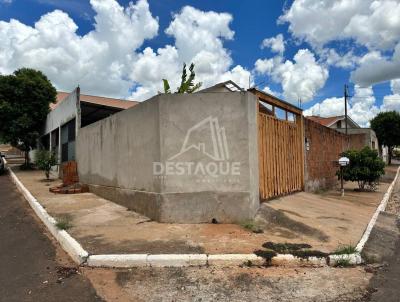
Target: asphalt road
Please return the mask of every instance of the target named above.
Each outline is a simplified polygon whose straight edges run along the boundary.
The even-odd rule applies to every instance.
[[[400,238],[397,236],[388,237],[391,242],[383,240],[379,243],[377,242],[378,246],[381,246],[386,249],[383,259],[385,264],[375,275],[371,280],[369,286],[371,294],[372,293],[367,301],[374,302],[399,302],[400,300]],[[393,222],[393,229],[396,225],[400,229],[399,205],[400,197],[400,181],[399,179],[394,189],[392,198],[389,204],[395,205],[394,209],[391,210],[392,214],[396,217]],[[385,235],[380,238],[385,238]],[[395,244],[391,243],[395,241]]]
[[[367,301],[374,302],[396,302],[400,301],[400,240],[398,240],[396,244],[396,251],[395,255],[390,258],[385,266],[379,270],[375,276],[371,279],[370,286],[373,292]]]
[[[18,192],[8,175],[0,175],[0,301],[9,302],[38,301],[42,302],[51,301],[63,302],[68,301],[77,301],[81,302],[102,301],[98,296],[88,280],[77,271],[75,265],[60,248],[53,244],[44,228],[38,220],[27,203]]]

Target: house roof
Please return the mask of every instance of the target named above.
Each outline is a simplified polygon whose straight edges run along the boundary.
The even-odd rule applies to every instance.
[[[325,117],[315,116],[307,116],[307,118],[324,126],[329,127],[340,120],[344,120],[346,116],[342,115],[340,116]],[[360,126],[348,116],[347,115],[348,120],[356,126],[355,128],[360,128]]]
[[[138,103],[139,102],[119,99],[96,96],[90,95],[80,94],[80,101],[93,104],[110,107],[122,109],[127,109],[132,107]],[[52,110],[54,110],[70,93],[59,91],[61,92],[57,92],[56,103],[54,103],[50,104],[51,111]]]

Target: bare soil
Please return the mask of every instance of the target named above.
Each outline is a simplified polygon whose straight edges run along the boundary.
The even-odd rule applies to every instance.
[[[362,268],[296,268],[250,268],[246,267],[224,268],[138,268],[127,270],[96,270],[86,269],[85,274],[92,282],[105,300],[110,301],[176,301],[241,301],[305,301],[316,301],[321,302],[336,301],[361,301],[366,294],[368,282],[372,274],[368,273]],[[118,300],[114,299],[119,292]]]

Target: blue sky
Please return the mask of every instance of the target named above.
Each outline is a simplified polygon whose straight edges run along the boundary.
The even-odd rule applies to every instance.
[[[158,25],[158,30],[151,31],[134,47],[135,57],[128,61],[134,65],[144,58],[144,50],[149,47],[156,53],[168,45],[178,47],[178,56],[183,58],[188,56],[179,52],[179,43],[179,29],[167,35],[165,31],[181,12],[184,6],[190,6],[196,9],[195,13],[204,12],[228,13],[231,17],[231,21],[227,23],[230,30],[235,32],[233,38],[219,38],[223,45],[222,56],[229,61],[231,66],[205,72],[203,77],[212,76],[206,79],[207,84],[211,84],[211,78],[217,81],[222,73],[230,72],[237,64],[251,74],[252,82],[262,89],[267,89],[296,104],[298,98],[304,99],[303,108],[308,109],[317,103],[319,114],[326,115],[340,113],[339,98],[343,96],[343,84],[349,84],[351,95],[358,95],[353,99],[354,113],[358,122],[365,124],[369,116],[387,108],[400,110],[400,101],[391,87],[397,87],[396,82],[389,82],[400,76],[397,72],[386,75],[385,70],[374,73],[374,64],[394,62],[395,46],[399,44],[400,31],[396,29],[396,21],[400,25],[396,11],[400,7],[390,7],[390,0],[379,0],[380,5],[373,5],[371,0],[355,1],[340,0],[353,15],[339,22],[348,23],[346,28],[335,28],[335,23],[330,23],[326,19],[343,16],[341,10],[333,5],[322,5],[317,12],[314,20],[300,13],[296,8],[309,9],[311,13],[316,0],[296,1],[267,1],[263,0],[245,1],[222,0],[218,1],[202,0],[193,1],[173,0],[148,0],[150,14]],[[11,18],[33,28],[38,20],[44,15],[58,9],[66,13],[77,26],[76,35],[81,38],[96,29],[95,16],[99,13],[89,1],[69,0],[0,0],[0,19],[8,24]],[[146,75],[136,71],[127,71],[121,77],[130,87],[127,91],[124,85],[107,93],[104,83],[98,88],[89,83],[86,88],[93,94],[106,94],[128,98],[127,94],[142,86],[147,93],[132,93],[132,98],[149,96],[156,88],[145,83]],[[268,47],[260,48],[264,39],[276,37],[279,33],[283,35],[285,50],[280,54]],[[314,65],[314,69],[301,69],[301,65],[287,66],[296,63],[294,58],[300,49],[307,50],[305,57]],[[15,64],[0,69],[4,73],[23,64],[32,64],[28,59],[15,58]],[[341,56],[340,63],[330,62],[324,54],[328,50],[334,50]],[[374,24],[373,33],[369,36],[362,32],[363,25],[361,17],[367,18],[368,24]],[[48,60],[42,63],[32,63],[33,67],[40,67],[53,80]],[[57,88],[65,90],[72,88],[65,83],[69,78],[66,75],[63,83],[60,79],[53,79]],[[395,19],[394,26],[379,22],[379,13]],[[270,64],[275,60],[272,68],[257,69],[256,64],[258,59]],[[130,1],[118,0],[120,6],[126,8]],[[392,96],[391,103],[383,104],[384,96]],[[63,47],[63,40],[52,42],[50,47],[54,50],[54,43],[60,43],[59,47]],[[286,14],[286,21],[277,22],[279,18]],[[217,57],[210,65],[223,60]],[[331,103],[322,101],[337,97]],[[216,34],[211,42],[219,40]],[[301,80],[302,76],[307,84],[302,85]],[[87,79],[86,72],[80,78]],[[241,72],[242,80],[247,73]],[[358,91],[354,84],[360,84]],[[291,72],[298,77],[288,75]],[[369,87],[365,91],[361,86]],[[352,16],[362,16],[357,19]],[[327,109],[321,111],[321,106]],[[219,51],[221,47],[212,51]]]

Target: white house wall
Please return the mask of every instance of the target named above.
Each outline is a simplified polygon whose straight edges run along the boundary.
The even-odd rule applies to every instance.
[[[75,90],[70,94],[63,100],[61,102],[58,106],[47,115],[46,123],[45,124],[44,131],[43,135],[47,134],[56,129],[77,116],[79,106],[77,90]],[[78,129],[78,127],[75,128]]]

